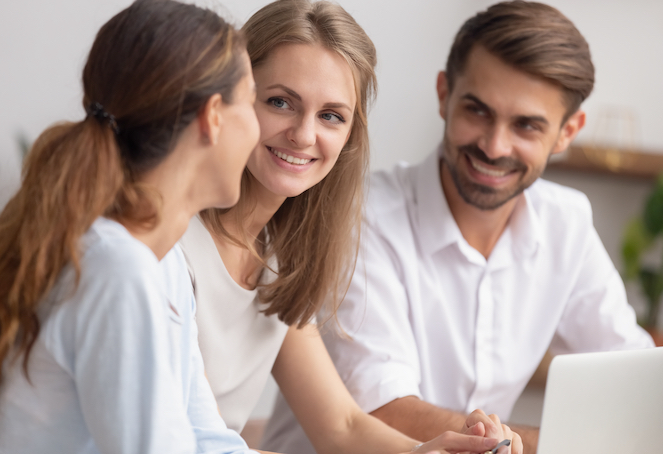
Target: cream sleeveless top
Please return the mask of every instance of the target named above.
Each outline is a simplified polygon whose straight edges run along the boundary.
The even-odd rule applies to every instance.
[[[223,418],[227,425],[238,432],[242,430],[261,394],[286,334],[288,327],[275,316],[267,317],[260,312],[261,307],[256,290],[247,290],[234,281],[225,267],[211,235],[197,216],[192,219],[186,232],[179,242],[186,258],[197,302],[196,322],[199,330],[199,342],[205,366],[205,370]],[[265,268],[261,277],[262,283],[275,279],[275,274]]]

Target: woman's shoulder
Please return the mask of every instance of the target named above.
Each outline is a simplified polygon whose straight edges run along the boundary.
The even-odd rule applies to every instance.
[[[130,234],[120,223],[99,217],[82,238],[82,251],[80,263],[80,275],[76,276],[73,266],[69,265],[64,269],[57,284],[47,297],[53,304],[44,305],[47,309],[41,314],[45,321],[42,335],[49,349],[65,364],[69,362],[64,352],[76,351],[78,339],[83,339],[90,332],[97,330],[101,332],[109,327],[127,334],[131,331],[140,336],[147,331],[150,323],[164,313],[165,295],[163,274],[157,258],[149,248]]]
[[[143,243],[135,238],[118,222],[104,218],[98,218],[84,235],[82,239],[81,279],[88,277],[100,281],[120,281],[126,284],[136,280],[143,281],[146,277],[150,277],[159,272],[159,261],[151,249]]]

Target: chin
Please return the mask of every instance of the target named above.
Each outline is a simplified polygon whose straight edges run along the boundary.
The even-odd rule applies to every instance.
[[[280,197],[291,198],[296,197],[307,191],[310,187],[303,188],[299,185],[295,186],[285,185],[270,185],[265,187],[273,194]]]
[[[240,198],[240,195],[238,191],[237,194],[231,195],[233,196],[228,196],[224,197],[224,199],[215,205],[215,208],[224,209],[230,208],[237,204]]]

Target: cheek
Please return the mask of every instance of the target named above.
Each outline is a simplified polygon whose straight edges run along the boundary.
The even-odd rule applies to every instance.
[[[260,134],[260,140],[263,140],[271,138],[286,130],[288,126],[288,120],[281,115],[274,114],[261,109],[256,109],[256,116],[258,121]]]
[[[482,133],[482,126],[462,116],[457,116],[451,121],[447,123],[446,133],[450,141],[455,144],[461,145],[476,142]]]
[[[548,151],[537,147],[536,150],[529,149],[524,151],[521,159],[529,166],[534,169],[541,169],[546,166],[549,154]]]
[[[546,141],[538,140],[534,139],[530,140],[523,138],[516,138],[513,143],[513,147],[516,158],[530,168],[537,169],[545,166],[547,162],[552,145]]]
[[[326,160],[333,166],[338,159],[342,150],[347,142],[347,137],[349,137],[348,132],[344,130],[342,131],[334,131],[328,134],[319,137],[319,146]]]
[[[250,128],[250,136],[253,143],[254,148],[257,143],[261,134],[259,122],[256,115],[252,107],[249,113],[248,111],[248,117]]]

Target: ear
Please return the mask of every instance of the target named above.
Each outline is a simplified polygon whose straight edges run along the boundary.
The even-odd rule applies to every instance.
[[[445,71],[440,71],[438,74],[436,87],[438,96],[440,116],[446,120],[446,103],[448,95],[448,86],[447,79]]]
[[[203,138],[209,143],[213,145],[217,144],[219,139],[220,133],[223,123],[222,108],[223,104],[221,95],[217,93],[211,96],[207,101],[198,116],[200,127],[200,131]]]
[[[557,154],[566,150],[570,144],[575,138],[581,129],[585,126],[586,116],[585,111],[579,110],[571,115],[563,125],[556,143],[552,151],[552,154]]]

